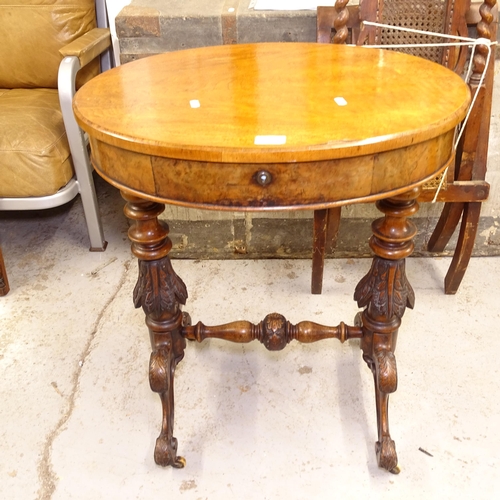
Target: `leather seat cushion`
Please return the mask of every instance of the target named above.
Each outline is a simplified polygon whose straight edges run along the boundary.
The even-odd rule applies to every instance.
[[[59,65],[62,59],[59,49],[89,31],[96,26],[94,0],[0,0],[0,24],[1,28],[0,45],[0,88],[57,88],[57,78]],[[85,69],[80,73],[95,72],[97,66]],[[84,75],[80,75],[84,82],[89,78]]]
[[[67,184],[73,175],[69,146],[62,118],[57,90],[49,89],[18,89],[10,90],[0,89],[0,197],[26,197],[51,195]]]

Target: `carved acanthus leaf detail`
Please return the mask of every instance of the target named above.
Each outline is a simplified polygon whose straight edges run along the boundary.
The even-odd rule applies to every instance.
[[[397,389],[397,369],[395,356],[393,352],[385,349],[383,349],[374,351],[374,356],[376,361],[376,365],[378,369],[378,384],[380,391],[387,394],[395,392]]]
[[[174,313],[177,309],[179,304],[185,304],[188,296],[186,286],[179,276],[174,272],[169,258],[165,257],[156,261],[151,261],[139,260],[139,278],[134,290],[133,297],[135,308],[142,307],[145,313],[159,316],[164,312]]]
[[[268,350],[276,351],[284,348],[291,339],[288,334],[287,323],[285,317],[277,313],[268,314],[261,324],[261,341]]]
[[[167,391],[169,387],[170,369],[170,362],[168,353],[165,350],[161,349],[152,352],[150,359],[149,377],[151,390],[158,393]]]
[[[413,308],[415,299],[413,290],[406,277],[404,260],[393,261],[379,258],[375,258],[371,268],[367,275],[360,281],[355,290],[354,298],[357,302],[359,307],[363,308],[371,304],[373,313],[390,318],[394,316],[401,318],[405,311],[406,307]]]

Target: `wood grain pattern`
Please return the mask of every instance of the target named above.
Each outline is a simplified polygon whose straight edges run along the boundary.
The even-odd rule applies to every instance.
[[[281,350],[294,339],[302,343],[310,343],[331,338],[338,338],[342,343],[349,339],[362,337],[361,327],[347,325],[342,322],[337,326],[328,326],[309,321],[302,321],[295,325],[290,323],[285,317],[278,313],[271,313],[265,317],[263,321],[256,324],[246,321],[238,321],[222,325],[208,326],[199,321],[194,327],[190,324],[184,327],[182,333],[186,339],[201,342],[208,338],[216,338],[238,343],[247,343],[257,339],[269,350]]]
[[[336,206],[362,201],[373,201],[408,190],[408,188],[432,178],[452,161],[451,151],[454,131],[450,130],[436,138],[402,148],[358,157],[308,162],[280,163],[268,163],[264,169],[273,178],[269,184],[262,186],[256,181],[256,174],[263,169],[261,164],[207,161],[181,160],[132,152],[91,138],[93,149],[93,165],[103,177],[118,188],[133,191],[136,195],[161,202],[200,208],[227,210],[260,210],[305,209]]]
[[[177,439],[173,436],[174,414],[174,378],[176,365],[183,359],[186,342],[181,333],[184,317],[180,309],[187,299],[187,290],[185,285],[173,269],[168,256],[171,244],[168,234],[168,226],[157,219],[158,215],[165,209],[163,205],[139,199],[127,193],[121,193],[126,201],[125,213],[132,223],[128,233],[134,255],[139,259],[139,275],[133,294],[134,306],[142,308],[146,316],[146,324],[149,330],[152,349],[149,367],[149,378],[151,390],[159,394],[162,405],[162,422],[160,434],[156,441],[154,455],[155,462],[160,465],[181,468],[186,464],[184,458],[177,455]]]
[[[271,43],[210,47],[158,55],[121,66],[101,75],[84,86],[75,97],[75,115],[82,128],[98,139],[125,149],[165,157],[203,161],[267,163],[271,162],[308,161],[353,157],[403,147],[433,138],[453,128],[463,116],[469,101],[469,91],[460,78],[449,71],[430,62],[393,52],[355,47],[314,44],[277,44]],[[281,146],[254,146],[256,135],[285,135],[287,144]],[[340,96],[348,102],[347,106],[338,106],[333,99]],[[200,108],[190,108],[190,100],[199,100]]]
[[[152,200],[192,207],[231,210],[262,210],[323,208],[393,196],[434,176],[450,163],[454,127],[463,117],[470,98],[468,88],[457,75],[437,64],[399,53],[355,47],[315,44],[256,44],[205,48],[159,55],[121,66],[93,80],[78,92],[74,106],[78,122],[91,135],[94,168],[116,187]],[[286,136],[285,145],[254,145],[255,137],[262,136]],[[262,186],[255,177],[264,163],[272,181]],[[199,109],[189,106],[192,99],[200,101]],[[343,97],[348,104],[338,105],[335,97]]]

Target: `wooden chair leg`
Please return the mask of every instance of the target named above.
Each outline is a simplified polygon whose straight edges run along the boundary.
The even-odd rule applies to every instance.
[[[445,294],[456,294],[466,270],[472,254],[480,217],[481,206],[481,202],[471,202],[465,204],[462,219],[459,236],[453,259],[449,269],[445,278]]]
[[[312,294],[321,294],[323,281],[324,261],[326,252],[330,252],[336,245],[341,215],[341,207],[336,207],[328,209],[314,210],[313,240],[312,272],[311,291]]]
[[[0,247],[0,296],[4,296],[8,293],[10,289],[9,285],[6,271],[2,252]]]
[[[338,234],[340,226],[341,214],[342,207],[336,207],[328,209],[327,226],[327,233],[325,249],[326,253],[331,253],[335,247],[337,243]]]
[[[460,220],[460,218],[464,209],[464,203],[446,203],[444,207],[439,220],[432,234],[427,246],[428,251],[435,252],[442,252],[445,248],[456,228]]]
[[[322,292],[323,275],[324,267],[325,251],[327,228],[327,209],[314,210],[313,231],[313,243],[312,266],[311,294],[321,294]]]

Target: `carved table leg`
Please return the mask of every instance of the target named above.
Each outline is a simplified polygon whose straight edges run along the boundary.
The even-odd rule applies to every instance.
[[[414,308],[414,292],[405,275],[405,258],[411,254],[414,248],[413,239],[416,233],[416,227],[407,218],[418,210],[416,199],[419,193],[417,188],[405,194],[378,202],[377,207],[386,215],[372,223],[373,236],[370,241],[370,246],[375,254],[371,269],[357,286],[354,297],[360,307],[365,308],[357,320],[363,331],[361,346],[363,357],[374,375],[378,431],[378,440],[376,444],[376,451],[379,466],[393,473],[399,473],[398,461],[394,442],[389,434],[388,409],[389,394],[397,390],[397,368],[394,354],[398,329],[406,307]]]
[[[144,200],[122,192],[123,197],[127,202],[124,210],[127,217],[134,222],[129,231],[129,237],[132,242],[132,250],[139,260],[139,276],[133,295],[135,307],[142,307],[146,315],[146,323],[149,329],[152,347],[149,370],[150,385],[152,390],[158,393],[161,399],[163,412],[161,433],[156,442],[154,457],[157,464],[164,466],[172,465],[177,468],[185,467],[185,460],[177,455],[177,441],[173,434],[174,410],[174,374],[177,363],[183,358],[186,342],[181,333],[183,324],[183,316],[180,310],[180,304],[185,304],[187,297],[186,286],[173,270],[168,254],[171,248],[171,242],[168,236],[168,226],[156,218],[164,209],[164,205]]]

